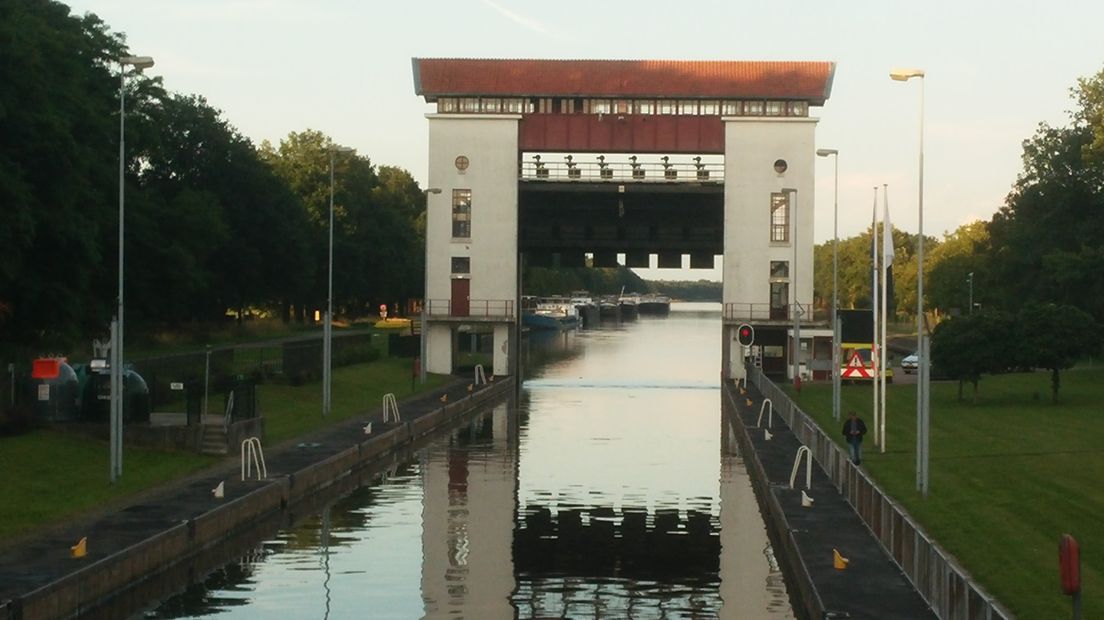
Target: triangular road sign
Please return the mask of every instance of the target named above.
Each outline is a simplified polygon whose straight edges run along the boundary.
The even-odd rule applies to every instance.
[[[846,378],[871,378],[871,374],[865,365],[858,350],[854,350],[841,377]]]

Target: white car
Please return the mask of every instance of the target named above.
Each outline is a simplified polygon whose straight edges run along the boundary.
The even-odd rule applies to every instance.
[[[905,374],[909,374],[916,371],[918,367],[918,353],[913,353],[903,358],[901,362],[901,367]]]

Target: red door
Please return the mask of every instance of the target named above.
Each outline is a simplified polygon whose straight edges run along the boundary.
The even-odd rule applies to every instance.
[[[469,315],[470,289],[470,279],[453,279],[451,282],[451,316],[458,317],[465,317]]]

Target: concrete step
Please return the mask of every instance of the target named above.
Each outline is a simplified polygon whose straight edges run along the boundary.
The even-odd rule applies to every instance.
[[[224,426],[212,425],[204,426],[200,449],[201,454],[220,455],[224,455],[228,454],[227,439],[227,430]]]

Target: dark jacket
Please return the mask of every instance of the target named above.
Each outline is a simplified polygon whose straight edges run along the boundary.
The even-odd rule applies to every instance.
[[[855,420],[858,432],[857,439],[860,442],[867,431],[867,427],[861,418],[856,418]],[[842,429],[843,434],[848,441],[852,440],[853,437],[850,432],[852,420],[849,418],[844,421],[843,430]]]

